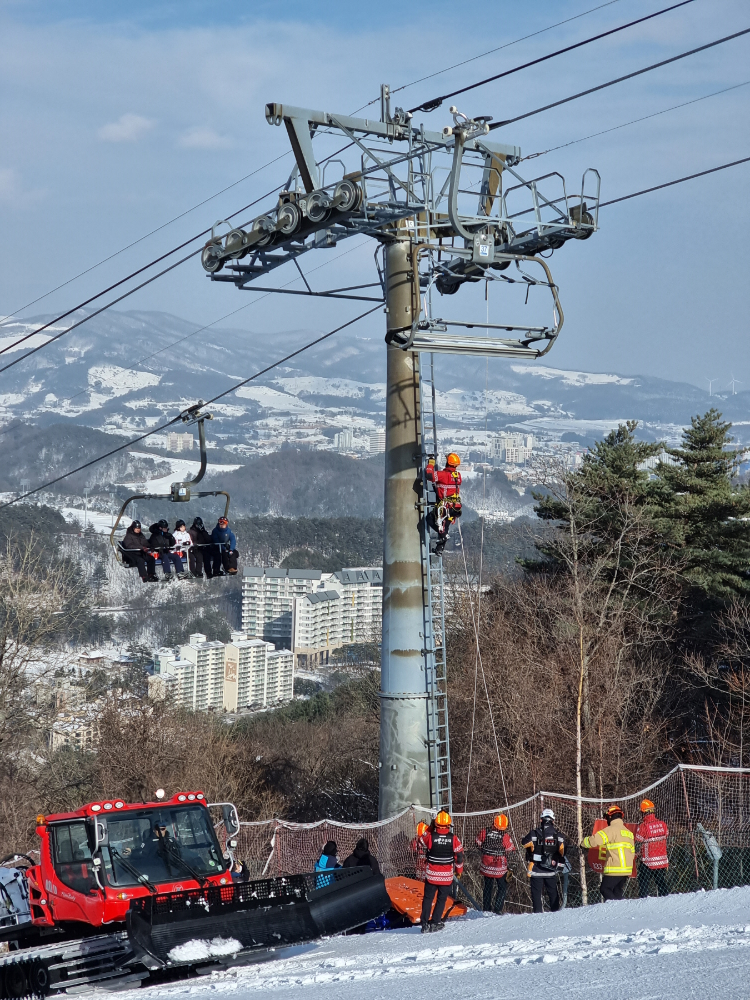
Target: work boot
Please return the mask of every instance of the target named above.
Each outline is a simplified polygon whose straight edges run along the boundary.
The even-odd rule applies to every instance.
[[[421,925],[421,933],[423,934],[431,932],[433,929],[432,925],[428,922]]]
[[[440,921],[435,923],[431,923],[430,930],[434,932],[444,929],[445,925],[444,921]]]

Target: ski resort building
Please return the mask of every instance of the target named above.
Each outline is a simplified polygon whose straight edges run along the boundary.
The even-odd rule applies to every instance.
[[[178,706],[196,711],[203,710],[228,711],[257,710],[277,705],[292,699],[294,680],[294,657],[290,650],[276,650],[272,643],[249,637],[243,632],[233,632],[229,643],[207,640],[205,635],[198,633],[191,635],[188,643],[180,647],[176,655],[174,650],[167,648],[160,649],[154,655],[154,674],[149,683],[149,696],[156,700],[166,699]]]

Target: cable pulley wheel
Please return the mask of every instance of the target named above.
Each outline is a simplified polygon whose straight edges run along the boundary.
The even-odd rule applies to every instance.
[[[220,255],[222,247],[220,243],[213,242],[206,245],[203,249],[201,256],[201,263],[205,270],[210,273],[214,273],[220,270],[223,265],[223,261]]]
[[[272,219],[268,216],[264,215],[255,219],[252,225],[253,232],[263,231],[265,235],[256,241],[256,246],[264,246],[268,244],[272,237],[275,225]]]
[[[301,214],[298,208],[295,204],[288,202],[280,207],[278,211],[276,227],[277,231],[285,235],[291,235],[298,229],[301,221]]]
[[[227,235],[225,241],[225,250],[231,259],[239,259],[245,252],[245,245],[246,233],[241,229],[233,229]]]
[[[305,204],[305,208],[308,219],[314,224],[318,224],[324,222],[330,213],[330,198],[325,192],[317,191],[310,194],[307,198]]]
[[[350,180],[344,179],[337,184],[333,194],[333,205],[339,212],[348,212],[354,210],[358,205],[360,200],[361,194],[359,187]]]

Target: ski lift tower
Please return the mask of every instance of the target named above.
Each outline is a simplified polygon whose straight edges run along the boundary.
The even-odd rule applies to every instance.
[[[286,127],[296,164],[273,209],[238,227],[217,221],[201,258],[212,280],[229,282],[241,289],[385,303],[387,364],[379,815],[384,819],[413,804],[434,810],[451,805],[442,560],[430,552],[430,534],[425,515],[434,496],[424,474],[427,455],[438,452],[432,355],[441,353],[534,360],[549,352],[564,322],[557,289],[542,252],[560,249],[567,241],[588,239],[598,228],[600,174],[592,168],[584,172],[579,190],[569,195],[563,176],[555,172],[528,180],[519,174],[520,148],[493,140],[490,116],[468,116],[450,107],[451,121],[439,133],[415,124],[411,114],[398,108],[391,112],[389,87],[381,86],[380,119],[360,118],[275,103],[265,105],[267,123]],[[291,260],[303,274],[298,260],[311,249],[332,247],[358,233],[377,240],[378,282],[314,292],[303,275],[307,291],[274,288],[259,284],[272,270]],[[463,284],[485,281],[549,295],[549,321],[534,325],[469,321],[457,315],[436,316],[432,303],[454,295]],[[379,295],[362,294],[377,286]]]

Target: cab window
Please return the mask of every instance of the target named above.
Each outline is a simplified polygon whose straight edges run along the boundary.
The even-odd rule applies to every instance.
[[[56,873],[61,882],[79,893],[88,894],[91,889],[97,888],[93,872],[92,860],[84,820],[65,824],[55,824],[52,828],[53,838],[53,862]]]

